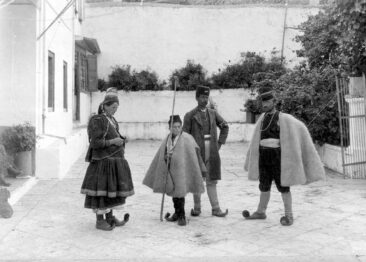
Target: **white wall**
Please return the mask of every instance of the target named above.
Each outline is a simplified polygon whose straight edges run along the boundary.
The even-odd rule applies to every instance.
[[[81,34],[80,24],[74,15],[74,7],[71,7],[63,14],[61,19],[57,20],[44,36],[37,41],[37,87],[36,91],[37,95],[37,120],[36,122],[38,134],[42,134],[42,126],[44,125],[45,131],[37,143],[36,154],[36,176],[40,178],[63,178],[67,171],[86,149],[88,141],[85,129],[73,129],[74,125],[73,121],[74,75],[75,34]],[[59,0],[57,1],[42,1],[37,13],[38,24],[37,25],[37,36],[41,34],[67,4],[70,0]],[[54,111],[48,110],[48,51],[55,53],[55,107]],[[81,118],[80,125],[86,124],[86,119],[90,112],[90,96],[87,92],[80,95],[80,112]],[[69,69],[67,73],[68,77],[67,82],[68,90],[67,95],[68,107],[66,111],[63,106],[63,83],[63,66],[65,60]],[[42,114],[45,113],[44,124]]]
[[[88,141],[86,129],[76,129],[68,137],[63,139],[57,138],[47,137],[43,137],[38,141],[37,145],[37,149],[36,168],[37,166],[36,176],[37,178],[46,179],[55,178],[62,179],[67,173],[73,164],[81,155],[85,153],[88,146]]]
[[[134,68],[141,69],[150,68],[158,73],[162,79],[166,79],[174,69],[184,66],[188,58],[196,62],[202,64],[210,73],[216,72],[230,61],[234,62],[239,59],[241,52],[249,51],[264,52],[274,49],[281,50],[284,17],[285,9],[281,7],[251,6],[228,6],[222,7],[198,6],[114,6],[110,4],[95,4],[86,6],[86,18],[83,29],[84,34],[97,39],[102,51],[98,61],[98,70],[100,78],[106,78],[111,71],[111,66],[129,64]],[[310,15],[318,12],[319,8],[295,7],[288,8],[287,26],[296,27]],[[294,52],[300,46],[292,40],[299,31],[289,28],[286,32],[284,56],[293,64],[298,61]]]
[[[0,126],[9,126],[27,121],[35,125],[35,118],[36,96],[35,90],[36,84],[36,45],[35,41],[36,31],[36,8],[30,4],[28,5],[11,5],[0,9],[0,104]]]
[[[80,125],[84,126],[87,125],[89,119],[91,114],[91,107],[92,97],[90,93],[89,92],[87,93],[81,92],[80,95]]]
[[[121,122],[162,122],[167,123],[172,109],[173,91],[147,91],[131,92],[119,91],[118,94],[120,105],[115,115],[116,119]],[[239,110],[244,108],[243,104],[250,95],[248,90],[240,89],[228,89],[226,90],[211,90],[210,97],[217,103],[219,113],[229,122],[245,122],[245,113]],[[195,99],[195,91],[180,91],[176,93],[175,114],[179,114],[183,119],[183,115],[197,106],[197,102]],[[92,98],[92,111],[96,112],[99,105],[104,99],[105,92],[94,92]]]
[[[324,166],[334,171],[342,174],[343,173],[342,160],[342,156],[341,147],[328,144],[324,144],[323,146],[317,146],[317,150],[322,161],[324,165]]]
[[[119,95],[120,105],[115,117],[120,123],[122,133],[131,139],[162,139],[168,132],[168,127],[167,123],[172,109],[173,91],[162,91],[154,92],[150,91],[130,92],[119,91]],[[252,131],[252,125],[245,124],[245,113],[239,110],[244,108],[243,104],[250,95],[248,90],[238,89],[232,90],[212,90],[210,95],[217,104],[219,112],[226,121],[229,122],[230,130],[228,141],[240,141],[244,140],[248,141],[251,137]],[[182,91],[177,92],[175,110],[174,114],[179,114],[183,120],[185,114],[198,105],[195,99],[195,91]],[[96,112],[99,105],[103,100],[105,93],[98,92],[93,94],[92,101],[92,111]]]
[[[38,106],[45,109],[45,133],[60,136],[66,136],[71,133],[73,125],[72,120],[72,97],[74,59],[74,31],[73,18],[74,14],[72,6],[62,17],[62,19],[55,23],[39,41],[43,41],[44,43],[43,49],[44,55],[41,59],[40,63],[45,66],[40,68],[41,75],[43,76],[42,81],[39,88],[41,88],[40,96],[42,96],[42,104]],[[55,53],[55,107],[54,111],[48,110],[48,51]],[[50,23],[65,6],[68,1],[64,0],[62,1],[45,1],[40,14],[47,21],[44,26],[44,28],[39,28],[42,33],[44,29]],[[63,107],[63,64],[64,60],[67,64],[68,68],[68,79],[67,83],[68,87],[68,108],[66,112]]]

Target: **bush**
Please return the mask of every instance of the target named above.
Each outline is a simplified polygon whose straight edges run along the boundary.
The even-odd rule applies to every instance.
[[[304,33],[296,37],[296,41],[302,43],[302,49],[298,50],[298,56],[307,57],[310,68],[331,66],[335,69],[342,71],[350,75],[361,76],[362,72],[366,72],[366,46],[364,42],[366,37],[366,6],[358,1],[350,0],[336,0],[333,4],[328,6],[321,12],[316,15],[309,17],[307,21],[300,25]]]
[[[112,72],[108,77],[108,86],[111,87],[115,87],[119,90],[131,91],[134,85],[134,81],[131,70],[131,66],[129,65],[124,65],[122,66],[116,66],[112,68]]]
[[[30,125],[29,123],[24,123],[26,124],[22,124],[7,128],[4,132],[2,136],[2,141],[7,151],[11,153],[16,153],[26,151],[30,151],[34,149],[36,144],[36,140],[35,127]]]
[[[340,145],[340,138],[337,101],[336,95],[335,72],[330,66],[322,69],[314,68],[310,69],[303,64],[300,66],[280,77],[275,83],[276,97],[278,101],[278,105],[279,109],[296,117],[306,124],[315,142],[321,145],[325,143],[336,145]]]
[[[106,87],[115,87],[119,90],[129,91],[150,90],[162,90],[165,84],[159,82],[157,74],[148,70],[144,70],[140,71],[132,70],[130,65],[125,65],[121,66],[117,66],[113,67],[112,73],[108,76],[109,80]],[[100,91],[106,90],[103,81],[100,81],[101,87]]]
[[[163,85],[159,83],[157,74],[155,72],[151,72],[147,70],[143,70],[139,72],[133,72],[133,76],[135,80],[136,85],[134,90],[132,91],[143,90],[159,90],[163,89]]]
[[[245,101],[244,107],[246,112],[250,112],[254,114],[261,114],[262,112],[261,104],[260,100],[256,99],[249,99]]]
[[[254,52],[249,52],[245,53],[244,58],[240,62],[231,65],[227,65],[225,69],[216,74],[211,77],[211,81],[214,88],[226,89],[241,88],[252,88],[254,81],[259,81],[263,78],[265,74],[271,74],[274,79],[276,79],[286,72],[285,68],[281,62],[281,59],[277,55],[277,51],[273,50],[271,53],[271,58],[267,62],[264,57]]]
[[[206,71],[202,66],[201,64],[196,64],[192,61],[188,60],[185,66],[179,69],[175,70],[169,78],[169,84],[170,82],[169,88],[173,90],[174,89],[174,85],[173,85],[175,77],[176,78],[178,78],[179,83],[179,87],[177,87],[177,90],[186,91],[192,90],[196,90],[197,85],[203,85],[208,86],[210,85],[206,77],[207,72]]]
[[[103,79],[98,79],[98,90],[102,91],[106,91],[108,88],[108,82],[107,82]]]

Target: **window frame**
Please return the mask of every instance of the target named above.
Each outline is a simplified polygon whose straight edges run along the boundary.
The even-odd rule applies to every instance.
[[[49,50],[48,53],[48,73],[47,71],[48,79],[48,100],[47,105],[49,113],[50,112],[54,112],[55,110],[55,53]]]
[[[64,112],[68,112],[68,63],[65,61],[63,61],[63,108]]]

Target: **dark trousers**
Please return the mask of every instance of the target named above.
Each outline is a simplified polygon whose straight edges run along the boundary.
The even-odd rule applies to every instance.
[[[185,198],[183,197],[184,198],[179,198],[173,197],[173,199],[171,200],[173,200],[175,212],[178,216],[179,217],[185,217],[185,212],[184,208],[185,202]]]
[[[267,192],[271,190],[272,181],[274,181],[279,192],[286,193],[290,192],[290,187],[285,187],[281,186],[281,148],[274,148],[264,147],[260,146],[259,151],[259,188],[261,192]]]

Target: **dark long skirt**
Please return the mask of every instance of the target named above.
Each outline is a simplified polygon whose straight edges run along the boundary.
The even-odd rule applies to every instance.
[[[106,209],[125,204],[126,197],[133,195],[134,191],[130,168],[127,161],[122,157],[114,157],[110,158],[91,162],[88,167],[86,173],[81,189],[81,193],[86,195],[84,207],[92,209]]]

